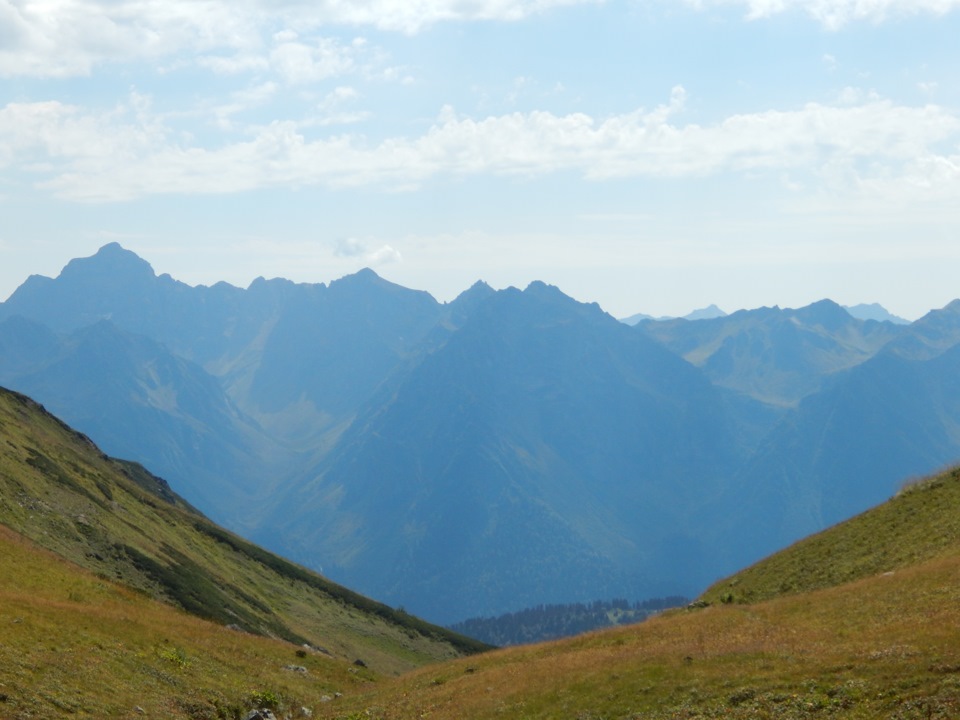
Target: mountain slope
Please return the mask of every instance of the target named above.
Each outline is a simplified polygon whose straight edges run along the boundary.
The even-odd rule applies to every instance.
[[[275,413],[302,401],[310,402],[323,416],[335,419],[349,418],[399,363],[420,341],[440,319],[443,308],[427,293],[410,290],[381,279],[372,270],[364,270],[324,286],[299,286],[278,316],[267,338],[260,362],[252,376],[247,405],[252,413]]]
[[[105,578],[116,579],[151,596],[164,599],[202,617],[251,632],[324,647],[335,656],[348,659],[360,657],[381,671],[394,672],[428,661],[479,649],[477,644],[373,602],[267,552],[219,528],[173,494],[166,485],[135,465],[112,460],[100,453],[86,437],[75,433],[26,397],[0,389],[0,522],[18,533]]]
[[[699,542],[694,527],[720,491],[722,473],[734,464],[734,443],[726,434],[724,402],[696,369],[591,305],[579,304],[552,288],[536,282],[523,292],[512,289],[489,295],[435,349],[390,382],[344,434],[334,452],[280,493],[262,541],[290,548],[295,558],[315,558],[330,575],[383,599],[444,622],[544,601],[587,601],[604,596],[650,597],[694,588],[708,573],[710,550]],[[683,446],[684,453],[663,453],[662,448]]]
[[[911,359],[887,350],[858,366],[836,376],[819,394],[807,398],[772,431],[762,447],[740,473],[736,484],[748,490],[737,524],[743,529],[743,547],[755,549],[757,556],[740,556],[740,563],[754,560],[763,553],[835,523],[882,501],[896,490],[903,478],[928,473],[956,461],[960,454],[960,388],[956,380],[960,371],[960,345],[928,360]]]
[[[910,489],[888,503],[810,539],[716,585],[703,598],[714,602],[703,609],[670,612],[633,627],[600,632],[569,640],[499,651],[414,672],[366,691],[350,692],[336,712],[321,712],[322,717],[372,716],[400,720],[428,715],[433,718],[625,718],[650,720],[728,718],[847,718],[950,719],[960,715],[960,512],[960,473],[955,470]],[[738,604],[749,597],[769,598],[762,602]],[[721,601],[729,593],[740,594],[733,603]]]
[[[691,322],[684,320],[640,323],[637,328],[662,342],[672,350],[699,367],[719,386],[731,389],[772,405],[791,406],[818,390],[825,376],[865,361],[901,333],[898,325],[855,319],[836,303],[825,300],[800,309],[761,308],[756,310],[742,310],[727,316]]]
[[[14,720],[33,718],[80,718],[95,720],[144,716],[180,720],[247,717],[251,710],[267,705],[287,714],[321,706],[324,697],[375,680],[378,675],[315,650],[305,651],[283,641],[247,634],[198,618],[76,566],[0,524],[0,716]]]
[[[710,587],[700,599],[706,602],[758,602],[783,595],[801,593],[831,587],[885,573],[890,574],[920,563],[946,556],[958,556],[960,547],[960,467],[936,475],[907,483],[892,499],[853,518],[807,538]]]
[[[222,284],[193,288],[153,272],[149,264],[115,244],[68,265],[57,279],[30,278],[0,311],[0,381],[37,397],[112,453],[144,462],[205,513],[271,548],[389,601],[448,622],[536,605],[697,593],[716,577],[886,497],[904,475],[925,473],[960,458],[960,400],[954,379],[960,371],[960,302],[906,326],[858,320],[829,300],[791,311],[768,307],[716,319],[645,324],[635,330],[540,283],[498,292],[480,282],[447,305],[363,271],[326,285],[258,279],[245,290]]]
[[[245,417],[224,418],[217,428],[185,411],[176,420],[203,427],[202,451],[190,456],[188,448],[199,447],[195,431],[159,428],[162,437],[179,433],[178,448],[142,448],[136,443],[116,443],[118,408],[101,401],[102,378],[75,383],[73,392],[89,393],[81,402],[66,387],[43,393],[56,379],[22,383],[22,375],[46,366],[46,357],[22,358],[22,337],[6,343],[15,350],[0,360],[0,378],[9,385],[44,400],[72,423],[80,424],[113,452],[138,459],[161,471],[209,512],[222,511],[221,518],[238,518],[241,509],[207,501],[210,497],[230,498],[216,486],[217,477],[238,477],[241,483],[282,475],[301,450],[309,457],[322,453],[389,373],[411,352],[443,315],[444,309],[429,294],[400,287],[366,269],[327,285],[258,279],[245,290],[222,283],[193,287],[154,272],[149,263],[113,242],[90,257],[72,260],[55,279],[32,275],[0,308],[0,325],[24,332],[24,317],[63,336],[76,337],[94,327],[112,326],[120,334],[149,338],[156,346],[152,354],[163,354],[203,370],[220,385],[220,404],[229,403]],[[130,357],[125,369],[110,368],[119,383],[129,374],[141,386],[156,361],[148,357]],[[161,410],[148,424],[123,422],[127,428],[169,424],[172,419]],[[140,398],[133,403],[119,402],[128,411],[139,412],[158,403]],[[256,451],[238,459],[235,439],[239,433]],[[90,422],[97,416],[111,428],[103,435]],[[255,457],[267,455],[272,467],[264,473]],[[93,374],[100,368],[95,362],[88,367]],[[107,350],[96,359],[110,360]],[[249,504],[249,493],[238,504]],[[200,478],[201,487],[189,487]]]
[[[219,519],[237,522],[265,475],[267,466],[282,455],[281,449],[257,424],[236,409],[216,380],[197,365],[170,353],[166,348],[145,337],[124,332],[105,319],[63,337],[55,336],[43,326],[19,316],[0,322],[0,348],[17,348],[15,353],[0,352],[0,382],[39,400],[72,426],[97,439],[99,445],[111,455],[136,458],[164,476],[179,479],[178,488],[195,504],[213,511]],[[233,503],[222,502],[224,497],[235,498]]]

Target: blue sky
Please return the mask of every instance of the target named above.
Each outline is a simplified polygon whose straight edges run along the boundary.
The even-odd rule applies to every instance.
[[[193,285],[224,280],[244,287],[258,275],[324,283],[368,265],[390,280],[450,300],[479,278],[498,288],[543,280],[615,314],[682,314],[714,302],[727,310],[764,305],[800,306],[827,296],[845,304],[876,301],[911,319],[960,295],[960,0],[699,0],[669,2],[561,0],[360,0],[311,3],[294,0],[0,0],[0,296],[5,297],[31,273],[55,276],[66,262],[116,240],[164,272]]]

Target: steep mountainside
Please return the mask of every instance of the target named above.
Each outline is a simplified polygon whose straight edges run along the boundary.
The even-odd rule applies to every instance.
[[[907,481],[893,498],[844,522],[801,540],[787,548],[711,586],[699,599],[704,603],[751,603],[833,587],[878,575],[888,576],[921,563],[944,557],[957,557],[960,551],[960,469],[956,467],[933,476]]]
[[[551,287],[536,282],[523,292],[511,290],[488,296],[455,333],[376,397],[346,432],[334,452],[280,496],[263,539],[291,550],[297,558],[320,557],[326,572],[373,595],[446,622],[466,613],[502,611],[548,599],[585,601],[598,596],[656,596],[676,588],[691,591],[711,575],[711,554],[696,527],[723,489],[723,478],[737,462],[722,399],[696,369],[595,307],[577,303]],[[684,447],[683,453],[663,453],[664,447]]]
[[[638,329],[659,340],[675,352],[704,370],[714,383],[773,405],[790,406],[818,390],[825,376],[863,362],[900,334],[900,329],[891,323],[857,320],[835,303],[825,300],[801,309],[764,308],[740,311],[727,316],[694,322],[684,320],[639,323]]]
[[[756,540],[775,537],[780,545],[852,515],[888,497],[903,478],[953,463],[960,457],[960,347],[955,347],[930,360],[912,360],[888,351],[834,378],[822,392],[805,400],[773,432],[740,476],[743,485],[754,489],[749,500]]]
[[[243,290],[224,284],[194,288],[155,273],[144,260],[112,243],[92,257],[71,262],[57,279],[31,277],[0,309],[0,382],[35,395],[112,452],[147,464],[203,511],[269,546],[383,598],[447,621],[516,610],[530,605],[695,593],[719,575],[880,500],[905,476],[926,473],[960,457],[955,378],[960,370],[960,301],[908,325],[859,320],[829,300],[798,309],[765,308],[717,318],[625,325],[542,284],[497,291],[479,282],[448,305],[364,271],[326,285],[259,279]]]
[[[169,602],[203,618],[246,631],[319,647],[341,659],[363,658],[372,668],[393,673],[426,662],[480,649],[478,644],[369,600],[247,542],[213,524],[140,466],[108,459],[87,438],[69,429],[27,397],[0,389],[0,523],[32,541],[93,572]]]
[[[250,419],[236,409],[216,380],[196,364],[174,355],[151,339],[123,331],[104,319],[61,338],[43,326],[18,316],[0,323],[0,381],[38,399],[65,420],[99,442],[106,452],[116,456],[134,457],[161,475],[191,481],[177,483],[192,503],[212,510],[218,519],[240,522],[244,499],[251,497],[272,461],[280,455],[280,448]],[[238,499],[234,508],[220,501],[224,496]]]
[[[260,361],[254,372],[244,406],[257,416],[278,413],[305,401],[323,417],[331,422],[351,418],[358,408],[440,320],[443,309],[429,294],[406,289],[383,280],[369,269],[326,285],[301,287],[279,314],[265,342]]]
[[[960,343],[960,300],[955,300],[943,308],[931,311],[904,330],[888,348],[892,352],[911,359],[930,359],[941,354]]]

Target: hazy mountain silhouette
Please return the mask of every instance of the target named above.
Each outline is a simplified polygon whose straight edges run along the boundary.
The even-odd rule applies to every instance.
[[[863,303],[852,306],[843,306],[853,317],[864,320],[886,321],[904,325],[910,324],[910,321],[895,315],[886,310],[883,306],[877,303],[872,303],[868,304]]]
[[[96,440],[107,453],[137,459],[165,477],[176,478],[188,500],[235,524],[243,503],[237,502],[255,492],[276,449],[255,423],[233,407],[216,380],[197,365],[175,356],[149,338],[123,332],[105,319],[60,338],[38,323],[17,317],[0,322],[0,383],[30,395],[60,417]],[[20,348],[19,356],[5,352],[8,347]]]
[[[704,370],[714,383],[773,405],[793,406],[802,398],[818,390],[825,376],[863,362],[901,333],[900,328],[889,323],[857,320],[833,301],[824,300],[801,309],[764,308],[739,311],[727,316],[693,322],[682,320],[638,324],[638,329],[661,341],[670,349]]]
[[[709,550],[698,543],[697,519],[721,491],[722,479],[735,464],[721,397],[695,368],[591,305],[577,303],[551,287],[536,282],[522,292],[512,289],[486,295],[448,340],[383,390],[344,434],[336,450],[280,500],[270,518],[280,543],[304,559],[314,553],[324,558],[324,572],[384,599],[439,619],[508,608],[538,599],[657,594],[663,587],[696,586],[710,576]],[[684,452],[663,452],[664,447],[684,448]],[[664,477],[687,479],[683,482],[663,482]]]
[[[542,283],[497,292],[480,281],[448,305],[391,283],[366,270],[326,285],[259,279],[243,290],[226,284],[192,287],[160,275],[133,253],[111,243],[89,258],[72,261],[56,279],[32,276],[0,308],[0,382],[36,397],[111,453],[142,462],[204,511],[282,552],[391,603],[446,621],[552,603],[692,594],[717,576],[888,496],[902,476],[930,471],[959,456],[960,300],[909,325],[858,319],[828,299],[801,309],[760,308],[707,319],[644,321],[633,328]]]

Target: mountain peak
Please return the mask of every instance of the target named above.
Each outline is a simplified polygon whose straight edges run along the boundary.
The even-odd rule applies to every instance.
[[[825,328],[830,329],[836,328],[852,319],[850,313],[834,301],[828,299],[824,299],[794,311],[791,315],[805,322],[821,325]]]
[[[524,293],[535,297],[565,299],[571,299],[557,287],[539,280],[535,280],[530,282],[524,291]]]
[[[375,271],[368,267],[364,267],[352,275],[346,277],[353,277],[359,279],[371,280],[376,279],[381,279],[379,275]]]
[[[60,273],[59,280],[90,279],[102,280],[107,279],[128,278],[132,280],[152,279],[156,276],[151,265],[133,252],[122,247],[119,243],[111,242],[101,247],[93,256],[71,260]]]
[[[461,305],[474,303],[495,294],[495,290],[483,280],[478,280],[469,288],[458,295],[450,304],[459,306]]]
[[[911,322],[891,313],[879,303],[863,303],[852,306],[844,306],[848,313],[857,319],[866,320],[871,320],[892,322],[896,324],[908,324]]]
[[[685,319],[690,320],[695,320],[712,319],[726,317],[727,313],[721,309],[715,304],[710,304],[708,307],[695,310],[685,316]]]
[[[389,287],[394,285],[378,275],[375,271],[368,267],[364,267],[356,272],[341,277],[329,283],[329,288],[334,291],[349,289],[381,287]]]

